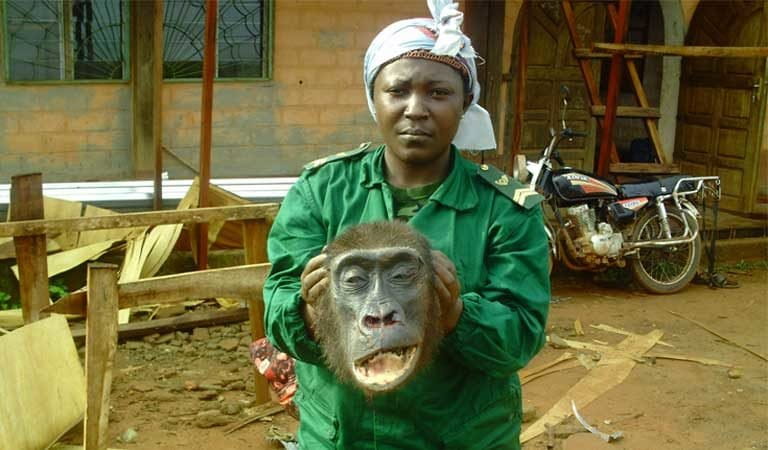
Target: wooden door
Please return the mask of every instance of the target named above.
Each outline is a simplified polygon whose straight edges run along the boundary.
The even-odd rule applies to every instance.
[[[591,118],[588,94],[576,60],[573,56],[573,48],[561,6],[559,1],[530,1],[529,6],[529,45],[521,144],[521,149],[528,159],[536,158],[550,139],[550,126],[558,130],[561,125],[561,85],[567,86],[572,94],[566,116],[567,125],[576,130],[589,132],[588,138],[576,138],[571,142],[564,141],[560,146],[561,156],[570,166],[592,170],[596,133],[596,122]],[[592,42],[604,41],[605,7],[599,3],[574,3],[579,34],[587,48]],[[514,112],[511,107],[506,129],[512,131],[514,122]],[[599,64],[594,63],[593,74],[598,84],[600,75]],[[516,93],[510,88],[511,100],[509,104],[514,106]],[[513,61],[518,61],[515,54]]]
[[[683,172],[696,175],[716,175],[721,178],[723,193],[721,207],[732,211],[749,212],[755,211],[757,170],[762,124],[765,120],[766,90],[764,82],[766,58],[683,58],[675,157]],[[767,46],[764,0],[701,1],[690,23],[686,45],[721,46]]]

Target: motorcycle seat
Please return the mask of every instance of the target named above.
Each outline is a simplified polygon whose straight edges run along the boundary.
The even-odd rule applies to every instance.
[[[690,175],[677,175],[675,176],[667,177],[657,180],[647,182],[631,183],[617,186],[619,193],[622,198],[646,197],[654,197],[672,193],[678,181],[683,178],[688,178]],[[681,184],[679,191],[689,191],[694,189],[696,185],[694,181],[688,181]]]

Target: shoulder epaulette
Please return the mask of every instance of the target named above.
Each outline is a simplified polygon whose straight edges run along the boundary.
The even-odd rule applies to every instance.
[[[515,203],[527,209],[530,209],[542,202],[544,197],[531,188],[510,177],[506,174],[497,168],[486,164],[482,164],[478,166],[478,173],[481,178],[490,184],[505,196],[509,198]]]
[[[317,159],[305,165],[303,170],[313,171],[330,162],[336,161],[356,156],[366,152],[371,148],[371,142],[361,143],[360,147],[350,150],[341,152]]]

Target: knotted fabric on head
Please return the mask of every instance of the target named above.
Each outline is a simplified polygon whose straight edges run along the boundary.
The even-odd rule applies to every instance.
[[[472,97],[471,104],[462,117],[453,144],[463,150],[488,150],[496,148],[496,144],[491,120],[488,112],[476,103],[480,95],[480,87],[477,81],[477,73],[474,59],[477,55],[468,37],[461,32],[463,13],[458,10],[458,4],[447,0],[428,0],[428,5],[433,18],[417,18],[399,21],[391,24],[382,30],[373,40],[366,53],[363,70],[368,106],[372,116],[376,119],[375,109],[373,101],[373,86],[375,78],[382,66],[413,50],[428,50],[431,54],[452,57],[465,67],[469,78],[469,86]]]

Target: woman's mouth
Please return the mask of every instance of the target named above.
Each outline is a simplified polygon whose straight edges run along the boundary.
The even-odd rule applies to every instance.
[[[424,130],[416,128],[408,128],[403,130],[398,134],[405,136],[431,136],[431,134]]]

